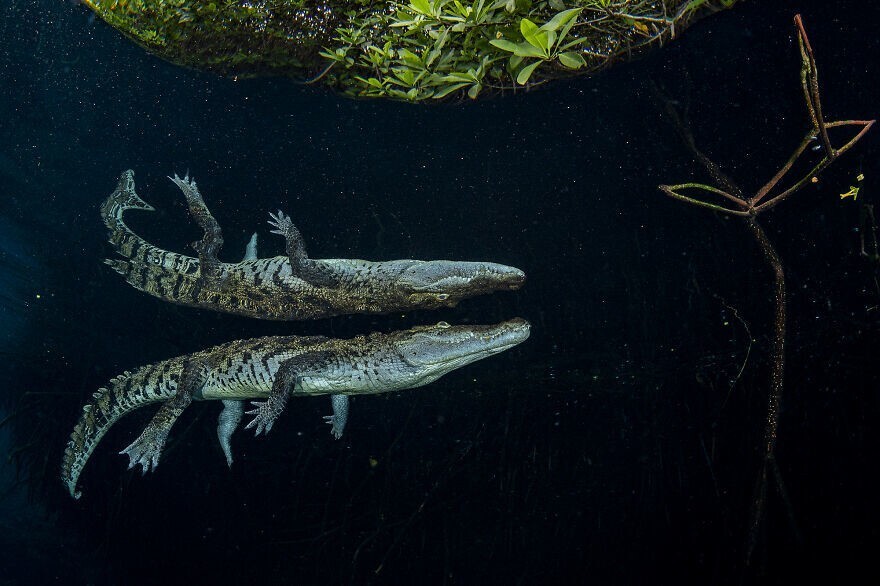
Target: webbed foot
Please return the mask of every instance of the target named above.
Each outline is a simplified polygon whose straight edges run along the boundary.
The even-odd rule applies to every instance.
[[[336,439],[340,439],[343,434],[343,428],[339,424],[335,415],[328,415],[323,417],[324,421],[331,426],[331,435]]]
[[[155,469],[158,465],[163,448],[168,436],[168,430],[155,429],[148,426],[140,436],[131,444],[119,453],[128,455],[130,459],[128,468],[131,469],[138,465],[142,466],[142,476],[148,472]]]
[[[322,287],[334,287],[338,285],[338,279],[324,263],[308,258],[303,240],[298,228],[293,223],[290,217],[279,211],[275,214],[270,213],[271,220],[267,222],[275,228],[271,233],[282,235],[286,241],[287,252],[293,275],[315,286]]]
[[[269,232],[278,234],[286,238],[299,236],[298,232],[289,216],[285,215],[280,209],[277,214],[270,213],[271,220],[267,222],[276,229]]]
[[[286,402],[278,401],[275,396],[270,396],[267,401],[252,401],[251,404],[257,408],[244,413],[250,415],[254,415],[254,419],[245,426],[245,429],[252,429],[256,426],[255,435],[259,436],[262,432],[268,434],[277,419],[283,411]]]
[[[325,422],[331,425],[331,433],[335,439],[340,439],[346,426],[349,409],[349,399],[348,395],[336,394],[331,396],[331,401],[333,414],[328,416],[324,416]]]
[[[179,188],[184,195],[191,215],[195,221],[204,232],[202,240],[191,244],[198,254],[200,263],[200,277],[215,285],[225,277],[221,270],[221,264],[218,258],[218,254],[223,244],[222,230],[206,205],[198,189],[195,180],[191,180],[188,173],[182,178],[176,174],[170,178]]]
[[[188,171],[183,178],[180,177],[175,173],[174,177],[169,177],[182,191],[189,205],[194,205],[205,206],[204,202],[194,179],[190,179]]]

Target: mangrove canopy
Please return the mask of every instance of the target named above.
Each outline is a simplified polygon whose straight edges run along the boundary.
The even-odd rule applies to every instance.
[[[487,93],[532,87],[557,78],[591,73],[674,38],[699,17],[732,6],[737,0],[457,0],[404,0],[400,1],[331,0],[81,0],[100,17],[153,54],[176,64],[235,77],[282,75],[325,86],[354,97],[381,97],[414,101],[466,96],[474,98]]]

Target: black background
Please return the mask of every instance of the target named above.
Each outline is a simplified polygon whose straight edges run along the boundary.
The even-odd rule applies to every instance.
[[[789,341],[778,458],[788,502],[772,483],[752,563],[745,563],[751,502],[758,473],[767,393],[772,276],[743,224],[663,197],[655,186],[704,178],[658,103],[656,84],[688,111],[697,141],[748,191],[767,181],[808,129],[798,76],[801,65],[791,16],[802,12],[817,58],[828,119],[867,118],[880,114],[880,11],[868,2],[748,2],[700,22],[668,47],[602,74],[480,102],[429,106],[349,100],[282,79],[235,81],[171,66],[143,52],[79,5],[47,0],[10,0],[0,12],[0,249],[4,426],[0,520],[0,584],[268,583],[285,584],[791,583],[797,579],[877,577],[878,324],[880,292],[878,263],[860,255],[860,214],[877,200],[877,129],[812,185],[762,219],[786,265],[789,288]],[[354,399],[346,436],[334,442],[320,418],[330,410],[327,398],[296,399],[266,439],[239,430],[233,438],[236,463],[229,472],[214,435],[218,405],[198,402],[178,421],[158,471],[143,479],[116,453],[135,438],[152,413],[146,409],[122,420],[105,437],[82,474],[83,499],[72,502],[57,478],[62,449],[89,393],[123,370],[239,337],[293,333],[346,336],[431,322],[492,323],[517,315],[533,322],[528,343],[415,391]],[[453,310],[373,317],[355,316],[305,323],[271,323],[171,306],[133,290],[99,261],[111,253],[96,209],[125,168],[135,168],[139,193],[158,211],[126,217],[145,239],[178,252],[199,236],[167,174],[192,172],[224,230],[226,261],[239,258],[252,230],[260,230],[262,257],[282,253],[282,240],[267,233],[267,212],[280,208],[294,216],[314,257],[445,258],[498,261],[523,268],[530,279],[523,290],[465,302]],[[857,201],[839,199],[860,171],[867,177]]]

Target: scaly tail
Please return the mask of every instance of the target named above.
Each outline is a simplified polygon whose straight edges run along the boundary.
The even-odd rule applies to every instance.
[[[115,422],[124,415],[133,410],[148,404],[169,399],[174,395],[183,365],[182,358],[174,358],[143,367],[133,372],[127,372],[111,380],[107,387],[103,387],[93,394],[93,402],[84,406],[82,414],[72,433],[64,453],[61,472],[62,479],[74,499],[80,498],[81,492],[76,489],[78,479],[88,459],[101,439]]]
[[[134,233],[123,221],[123,213],[129,209],[139,209],[149,211],[155,211],[153,207],[140,198],[135,191],[134,174],[133,170],[127,170],[122,173],[117,187],[102,205],[100,209],[103,220],[109,231],[110,241],[121,255],[131,259],[135,257],[141,247],[150,245]]]
[[[127,209],[136,209],[154,211],[153,207],[140,198],[135,191],[134,174],[133,170],[126,170],[121,176],[117,187],[102,205],[100,209],[103,220],[109,231],[109,241],[125,260],[109,259],[103,261],[120,274],[137,289],[167,300],[175,301],[173,292],[181,290],[180,283],[182,276],[194,273],[198,265],[198,260],[188,256],[166,251],[149,243],[133,232],[123,221],[123,215]]]

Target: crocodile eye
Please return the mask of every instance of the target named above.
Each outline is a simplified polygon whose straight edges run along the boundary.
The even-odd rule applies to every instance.
[[[450,326],[450,324],[444,321],[441,321],[437,323],[437,327],[444,329],[449,328]]]
[[[449,298],[449,294],[443,293],[436,295],[436,299],[437,299],[440,301],[444,301],[448,299]]]

